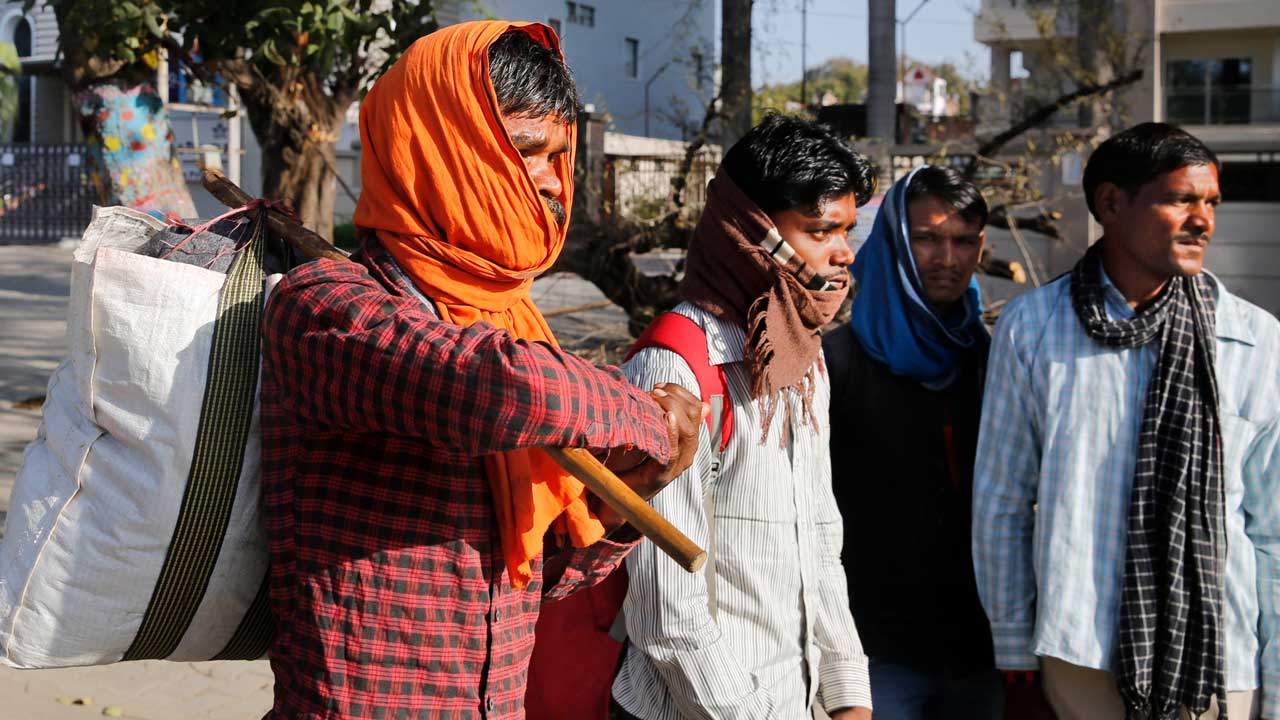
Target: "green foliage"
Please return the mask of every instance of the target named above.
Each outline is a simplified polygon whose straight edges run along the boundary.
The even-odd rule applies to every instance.
[[[42,0],[24,0],[23,10],[28,13],[39,3],[54,9],[59,27],[59,52],[73,67],[74,83],[79,84],[127,73],[147,75],[157,67],[160,49],[172,39],[169,32],[172,8],[170,0]]]
[[[7,142],[11,135],[17,115],[18,107],[18,76],[21,72],[21,67],[15,46],[11,43],[0,43],[0,138]]]
[[[864,100],[867,88],[867,65],[848,58],[834,58],[806,71],[805,91],[808,96],[805,100],[805,105],[820,99],[829,92],[835,96],[837,104],[859,103]],[[764,86],[754,93],[753,104],[753,122],[758,122],[769,109],[787,112],[789,107],[797,110],[796,105],[800,103],[800,80],[794,82]]]
[[[380,3],[379,11],[373,11],[374,0],[169,0],[175,9],[186,51],[198,54],[203,63],[214,65],[246,58],[266,76],[311,77],[320,87],[364,89],[415,40],[437,28],[431,1],[399,0]]]
[[[839,104],[854,104],[864,102],[868,85],[867,65],[848,58],[834,58],[806,71],[805,104],[820,102],[829,91]],[[753,122],[759,122],[767,110],[786,112],[803,112],[800,105],[800,80],[764,86],[755,91],[753,103]],[[909,68],[919,64],[925,65],[947,82],[948,93],[958,99],[959,115],[967,115],[970,108],[970,91],[975,84],[963,76],[954,64],[948,61],[934,66],[908,59],[904,65]]]
[[[431,0],[189,0],[24,0],[26,11],[43,2],[54,9],[59,21],[61,53],[79,65],[95,64],[89,79],[112,75],[134,66],[155,70],[161,48],[170,49],[172,57],[189,59],[196,70],[212,78],[219,65],[247,59],[269,77],[281,74],[273,68],[292,68],[291,78],[302,73],[319,80],[319,85],[363,90],[415,40],[436,28]]]

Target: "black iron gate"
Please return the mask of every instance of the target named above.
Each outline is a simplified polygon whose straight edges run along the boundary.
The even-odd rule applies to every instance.
[[[35,244],[56,242],[63,238],[80,236],[90,220],[97,194],[91,183],[84,145],[0,145],[0,244]]]

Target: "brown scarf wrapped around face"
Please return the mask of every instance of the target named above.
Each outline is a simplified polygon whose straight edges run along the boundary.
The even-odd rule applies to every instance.
[[[808,287],[830,287],[788,245],[777,243],[777,231],[768,216],[741,191],[722,168],[707,188],[707,203],[689,248],[681,291],[686,300],[721,319],[746,329],[745,361],[750,374],[752,398],[763,401],[762,430],[766,437],[782,390],[791,386],[802,394],[806,423],[819,427],[812,413],[813,368],[821,350],[820,329],[833,319],[848,291],[848,281],[827,290],[812,290]]]

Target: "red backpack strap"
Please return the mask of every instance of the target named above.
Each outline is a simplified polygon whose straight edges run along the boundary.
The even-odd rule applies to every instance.
[[[733,430],[733,411],[727,387],[727,381],[722,365],[711,365],[705,331],[694,320],[675,312],[665,312],[658,315],[648,326],[627,355],[628,360],[640,350],[649,347],[660,347],[676,353],[688,364],[698,384],[702,401],[708,403],[713,409],[713,414],[719,409],[719,417],[707,416],[708,429],[714,432],[718,423],[720,439],[718,452],[723,453],[727,446]]]

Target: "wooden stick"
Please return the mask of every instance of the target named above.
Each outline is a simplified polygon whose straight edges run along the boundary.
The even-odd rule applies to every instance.
[[[286,214],[274,209],[268,209],[267,214],[268,227],[287,241],[300,252],[310,258],[325,258],[337,260],[349,260],[348,256],[323,238]],[[213,197],[230,208],[239,208],[254,199],[217,170],[206,168],[203,172],[202,184]]]
[[[577,478],[638,531],[650,539],[688,572],[697,572],[705,563],[706,553],[647,503],[588,451],[581,448],[543,448],[560,466]],[[311,258],[323,257],[341,261],[351,261],[348,256],[286,214],[269,208],[266,216],[270,229],[282,237],[301,253]],[[216,199],[231,208],[241,207],[253,199],[217,170],[205,169],[202,184]]]
[[[544,451],[562,467],[580,480],[638,531],[647,537],[688,572],[697,572],[705,562],[707,553],[675,527],[585,449],[545,447]]]

